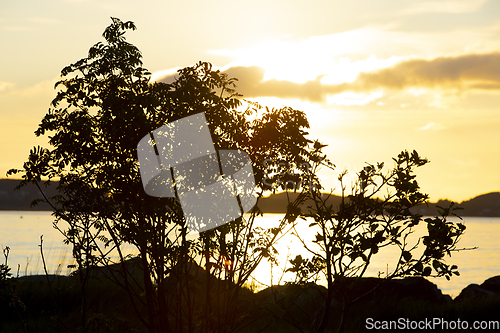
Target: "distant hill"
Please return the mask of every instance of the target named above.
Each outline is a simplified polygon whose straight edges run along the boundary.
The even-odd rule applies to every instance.
[[[0,210],[51,210],[47,204],[40,204],[34,207],[29,207],[32,201],[42,197],[37,187],[31,184],[24,187],[20,190],[15,190],[15,187],[19,185],[20,180],[6,179],[0,179]],[[458,205],[464,209],[457,212],[460,216],[471,216],[500,217],[500,192],[490,192],[492,193],[483,194],[462,202]],[[287,193],[278,193],[265,198],[261,198],[259,202],[259,208],[266,213],[285,213],[287,204]],[[440,200],[436,203],[431,203],[415,208],[415,212],[428,216],[432,216],[437,214],[437,206],[447,207],[451,201],[445,200]],[[332,195],[327,202],[337,208],[341,201],[340,196]],[[47,189],[49,196],[56,195],[55,185]],[[288,193],[291,202],[298,194],[296,193]],[[303,206],[304,210],[311,203],[306,202]]]
[[[291,202],[295,200],[300,193],[294,193],[292,192],[286,193],[282,193],[274,194],[267,197],[261,198],[258,203],[259,208],[265,213],[285,213],[289,201]],[[335,208],[341,203],[341,196],[331,195],[328,200],[328,204],[332,204]],[[307,207],[312,205],[312,201],[306,201],[301,207],[304,211]]]
[[[469,200],[463,201],[456,206],[464,208],[463,210],[456,211],[457,214],[461,216],[473,216],[496,217],[500,217],[500,192],[490,192],[492,193],[483,194]],[[278,193],[265,198],[261,198],[259,202],[259,208],[266,213],[284,213],[288,202],[286,193]],[[415,208],[414,211],[425,216],[434,216],[438,214],[438,210],[437,206],[448,207],[451,202],[448,200],[439,200],[438,202],[434,203],[423,204]],[[332,206],[337,208],[341,201],[341,196],[331,195],[327,203],[334,205]],[[298,194],[294,193],[288,193],[291,202]],[[304,209],[311,205],[311,202],[306,202],[302,208]]]
[[[459,216],[472,216],[495,217],[500,217],[500,192],[490,192],[492,193],[483,194],[462,202],[458,206],[464,209],[456,212]],[[417,212],[423,215],[434,215],[438,212],[436,206],[447,207],[449,206],[450,202],[449,200],[439,200],[438,202],[429,204],[428,207],[424,206],[417,208]]]
[[[28,210],[38,211],[51,210],[50,205],[41,203],[33,207],[30,207],[32,201],[43,197],[36,186],[31,184],[27,185],[19,190],[14,189],[20,184],[21,180],[5,179],[0,179],[0,210],[15,210],[30,211]],[[56,195],[55,184],[45,189],[43,184],[40,184],[50,197]]]

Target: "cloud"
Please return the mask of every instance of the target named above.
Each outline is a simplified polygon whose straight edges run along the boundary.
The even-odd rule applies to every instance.
[[[437,123],[431,122],[429,122],[429,123],[422,127],[418,128],[418,130],[427,131],[429,130],[436,131],[445,129],[446,128],[442,125]]]
[[[427,88],[458,89],[500,90],[500,53],[492,53],[490,54],[475,54],[452,57],[441,57],[430,60],[416,59],[403,61],[393,66],[372,72],[363,72],[352,82],[337,84],[322,84],[320,75],[314,80],[303,83],[296,83],[288,81],[272,80],[264,81],[264,70],[259,67],[233,67],[225,71],[231,76],[239,79],[238,87],[240,92],[246,97],[260,97],[271,96],[285,98],[296,98],[314,101],[321,101],[328,95],[350,92],[370,92],[382,89],[393,89],[397,90]]]
[[[319,74],[315,79],[300,83],[285,80],[271,79],[265,80],[265,70],[258,66],[233,66],[223,71],[230,76],[237,78],[237,89],[245,98],[270,97],[306,100],[313,102],[325,102],[329,96],[349,92],[367,94],[363,98],[370,100],[377,97],[381,90],[387,89],[398,90],[409,89],[413,94],[434,88],[457,90],[466,89],[489,90],[500,90],[500,53],[491,53],[489,54],[471,54],[452,57],[441,57],[429,60],[423,59],[404,60],[392,66],[375,71],[360,73],[354,81],[335,84],[324,83],[322,79],[330,73]],[[165,71],[166,75],[157,75],[157,81],[172,83],[177,74],[172,71]],[[378,92],[375,96],[372,92]]]
[[[332,104],[348,106],[355,105],[365,105],[373,101],[383,97],[383,91],[373,91],[375,92],[366,93],[344,92],[337,94],[328,96],[327,99],[328,104]]]
[[[248,67],[240,66],[230,68],[225,71],[229,76],[238,78],[237,86],[239,91],[246,97],[265,97],[294,98],[308,100],[318,102],[322,101],[324,97],[324,85],[321,84],[321,76],[318,76],[315,80],[311,80],[304,83],[298,83],[290,81],[273,79],[268,80],[264,80],[265,70],[257,66],[250,66]]]
[[[401,12],[404,14],[411,14],[434,13],[453,13],[453,14],[474,12],[480,10],[481,8],[488,0],[446,0],[444,1],[431,1],[419,2],[412,5],[406,9]]]
[[[0,110],[3,110],[0,114],[0,123],[1,123],[7,120],[20,119],[32,121],[34,118],[37,121],[43,117],[51,100],[55,97],[54,88],[54,83],[60,80],[60,76],[55,78],[46,80],[39,82],[34,85],[25,87],[19,86],[13,83],[0,81]]]
[[[3,81],[0,81],[0,92],[7,91],[14,87],[15,85],[15,83]]]
[[[304,83],[297,83],[292,81],[272,79],[268,80],[264,80],[265,71],[262,67],[256,66],[234,66],[223,71],[230,77],[239,79],[236,83],[238,92],[243,94],[245,98],[261,97],[293,98],[317,102],[321,102],[325,97],[325,93],[337,92],[336,85],[322,85],[321,80],[322,76],[318,76],[315,80],[311,80]],[[164,76],[156,75],[156,81],[167,83],[172,83],[178,74],[171,72]]]
[[[164,70],[162,70],[152,73],[151,77],[151,81],[161,82],[169,84],[174,82],[176,78],[177,76],[178,78],[177,71],[182,68],[177,67],[176,68],[172,68]]]
[[[461,88],[488,90],[500,90],[500,53],[491,53],[489,54],[473,54],[454,57],[441,57],[430,60],[414,59],[401,62],[391,67],[372,72],[365,73],[361,73],[353,84],[353,89],[367,90],[383,88],[399,89],[414,88]]]

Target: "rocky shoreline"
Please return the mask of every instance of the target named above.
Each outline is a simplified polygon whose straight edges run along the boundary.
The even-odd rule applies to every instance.
[[[440,290],[437,285],[422,277],[412,277],[388,280],[375,278],[347,278],[341,283],[342,289],[335,291],[330,306],[329,331],[336,332],[339,321],[345,323],[346,332],[366,331],[366,319],[389,321],[404,318],[411,320],[422,320],[426,318],[440,318],[444,320],[463,320],[474,321],[481,320],[498,321],[500,310],[500,276],[495,276],[479,284],[470,284],[454,299]],[[296,332],[307,331],[316,324],[324,310],[327,289],[323,286],[312,283],[307,283],[302,285],[292,284],[273,286],[255,292],[246,288],[240,288],[238,299],[235,304],[243,332],[256,332],[267,326],[262,332]],[[31,325],[39,325],[46,313],[57,313],[65,321],[71,322],[77,318],[80,311],[79,305],[78,276],[36,275],[12,279],[17,297],[26,305],[25,322]],[[127,318],[123,323],[124,327],[135,327],[140,330],[141,324],[136,318],[122,289],[106,279],[103,275],[107,269],[94,268],[88,289],[88,303],[94,305],[88,311],[96,316],[104,316],[111,319],[115,317]],[[0,331],[4,332],[1,321],[9,327],[18,325],[16,317],[8,307],[0,310]],[[204,290],[206,283],[206,275],[201,267],[196,267],[192,275],[200,289]],[[234,285],[213,278],[211,283],[213,290],[218,290],[218,286],[225,288],[239,288]],[[56,300],[49,292],[48,281],[52,284],[52,291],[57,290]],[[200,297],[201,305],[204,297],[202,293],[194,297]]]
[[[489,278],[479,285],[474,283],[464,288],[457,297],[453,298],[449,295],[442,292],[437,285],[426,279],[421,277],[410,277],[386,280],[385,279],[371,278],[353,279],[352,287],[348,287],[354,299],[366,294],[364,301],[372,301],[384,295],[389,295],[403,299],[408,298],[424,301],[441,303],[454,302],[460,302],[465,300],[478,299],[482,299],[490,297],[500,296],[500,275]],[[30,283],[34,283],[42,285],[47,283],[47,280],[51,281],[65,281],[72,277],[61,275],[31,275],[12,279],[21,284]],[[286,288],[293,288],[293,284],[271,286],[255,293],[263,295],[269,293],[271,289],[280,290],[280,293],[287,294]],[[316,284],[314,289],[326,294],[326,287]],[[311,287],[312,283],[305,285]]]

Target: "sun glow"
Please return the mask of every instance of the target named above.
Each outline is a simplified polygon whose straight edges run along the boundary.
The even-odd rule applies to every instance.
[[[360,29],[352,31],[322,36],[314,36],[303,39],[292,40],[288,38],[269,40],[240,50],[211,50],[210,53],[220,55],[228,56],[234,60],[225,66],[225,68],[236,66],[259,66],[265,70],[264,80],[284,80],[299,83],[320,79],[322,84],[336,84],[354,81],[361,72],[372,71],[391,66],[409,57],[388,56],[384,58],[380,58],[373,54],[368,56],[364,52],[361,56],[360,51],[365,49],[366,44],[374,43],[372,39],[378,37],[382,32],[375,29]]]
[[[365,105],[375,100],[380,98],[384,95],[383,91],[376,91],[372,92],[366,93],[344,92],[339,94],[327,96],[327,100],[329,104],[349,106],[354,105]]]
[[[298,83],[303,83],[315,79],[323,73],[324,69],[323,65],[328,61],[326,54],[317,52],[313,48],[309,47],[302,42],[294,42],[273,40],[242,50],[231,52],[236,59],[226,67],[237,66],[247,66],[254,65],[262,67],[265,71],[264,81],[273,79],[290,81]]]

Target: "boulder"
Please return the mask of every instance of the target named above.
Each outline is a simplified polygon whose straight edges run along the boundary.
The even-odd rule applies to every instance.
[[[49,281],[52,283],[57,283],[60,281],[66,281],[70,278],[68,276],[60,275],[48,274],[50,275],[28,275],[17,278],[13,278],[13,281],[17,281],[19,283],[28,283],[42,285],[46,285]]]
[[[496,295],[500,293],[500,276],[496,276],[491,278],[490,278],[485,281],[480,285],[475,284],[471,284],[462,290],[460,294],[454,299],[457,301],[468,299],[477,299]]]
[[[442,292],[437,286],[437,285],[429,281],[422,277],[408,277],[410,278],[389,280],[386,288],[391,289],[399,296],[397,297],[406,298],[419,299],[425,301],[431,302],[444,303],[448,302],[452,300],[450,296],[442,293]]]
[[[476,284],[470,284],[470,285],[463,289],[459,295],[454,299],[457,301],[465,300],[466,299],[470,300],[471,299],[477,299],[485,297],[494,295],[495,293],[486,289],[485,289],[480,286]]]
[[[261,310],[261,316],[266,316],[292,323],[292,326],[299,327],[303,329],[314,326],[317,321],[319,320],[325,305],[325,298],[327,291],[324,286],[308,283],[302,285],[290,283],[289,284],[272,286],[260,291],[256,295],[256,303]],[[336,307],[337,302],[332,299],[332,307]]]
[[[495,293],[500,293],[500,276],[496,276],[486,280],[481,286],[484,289],[491,291]]]
[[[347,289],[349,292],[351,301],[358,299],[361,302],[393,299],[394,300],[409,299],[437,303],[445,303],[451,301],[451,297],[442,293],[435,284],[421,277],[409,277],[401,279],[390,279],[390,280],[375,278],[349,279],[347,283]]]
[[[332,307],[336,307],[343,303],[342,293],[347,298],[349,302],[364,303],[378,303],[384,301],[392,300],[397,301],[405,299],[436,303],[445,303],[452,300],[450,296],[442,293],[435,284],[421,277],[411,277],[400,279],[393,279],[389,280],[376,278],[347,278],[340,282],[334,283],[334,290],[332,302]],[[311,283],[301,286],[290,284],[282,286],[274,286],[263,290],[258,293],[259,300],[266,302],[275,302],[285,304],[291,303],[295,306],[303,308],[313,307],[318,304],[323,305],[327,291],[325,287],[316,285]]]

